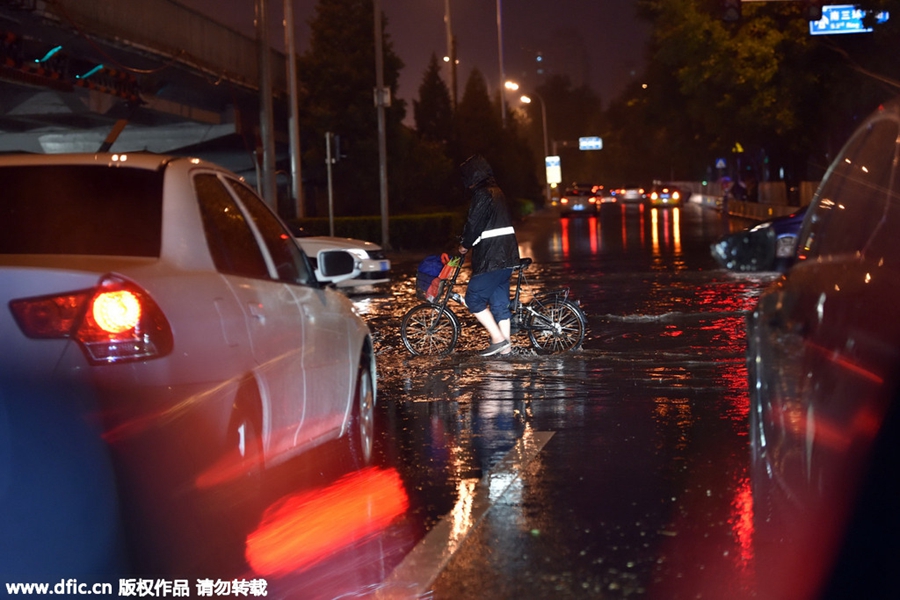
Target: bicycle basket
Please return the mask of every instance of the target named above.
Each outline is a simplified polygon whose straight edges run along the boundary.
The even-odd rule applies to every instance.
[[[459,257],[450,258],[446,253],[440,257],[434,256],[427,257],[420,265],[417,271],[417,279],[416,294],[418,298],[431,302],[437,301],[443,294],[448,280],[459,265],[460,261]],[[434,259],[437,259],[440,268],[436,268]],[[439,271],[433,276],[435,270]]]
[[[439,255],[429,255],[420,263],[417,270],[416,287],[416,294],[417,298],[424,300],[433,281],[438,278],[443,268],[444,263]]]

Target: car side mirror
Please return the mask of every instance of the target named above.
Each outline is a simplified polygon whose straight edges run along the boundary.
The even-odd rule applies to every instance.
[[[322,283],[330,283],[334,284],[339,282],[357,277],[360,273],[360,261],[352,254],[344,250],[320,250],[317,255],[317,267],[315,271],[316,279]]]

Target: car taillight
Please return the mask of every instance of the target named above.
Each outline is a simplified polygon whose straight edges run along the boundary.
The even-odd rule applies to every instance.
[[[9,305],[21,330],[28,338],[43,339],[72,338],[80,344],[91,364],[105,364],[161,357],[172,350],[172,334],[170,325],[160,309],[148,294],[132,283],[113,277],[106,277],[97,288],[57,295],[13,300]]]
[[[568,198],[564,197],[563,196],[560,200],[561,204],[565,204],[568,203]]]

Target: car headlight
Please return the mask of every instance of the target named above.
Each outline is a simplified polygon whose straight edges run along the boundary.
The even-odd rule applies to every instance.
[[[355,248],[353,249],[347,249],[346,251],[353,255],[357,258],[361,260],[365,260],[369,258],[368,253],[364,250]]]

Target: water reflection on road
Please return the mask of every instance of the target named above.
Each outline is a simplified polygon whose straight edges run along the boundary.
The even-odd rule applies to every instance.
[[[744,318],[760,291],[775,275],[737,275],[717,269],[707,249],[722,227],[717,213],[694,206],[673,210],[615,206],[590,219],[533,218],[518,227],[522,253],[535,258],[528,280],[538,288],[568,285],[590,317],[583,350],[564,356],[536,356],[521,338],[514,358],[485,360],[476,354],[486,337],[464,310],[454,309],[464,325],[457,351],[445,358],[410,357],[399,338],[399,319],[415,303],[415,257],[397,261],[393,285],[380,293],[353,298],[358,311],[367,319],[375,337],[379,372],[379,401],[384,435],[377,444],[379,468],[397,470],[409,499],[407,512],[383,533],[382,540],[405,540],[389,559],[373,558],[386,578],[419,539],[443,523],[457,533],[455,552],[441,571],[416,583],[391,580],[392,590],[414,590],[423,585],[433,598],[567,597],[738,598],[753,596],[752,501],[748,477],[747,412]],[[552,435],[533,460],[524,464],[476,523],[469,518],[475,491],[524,438],[545,432]],[[364,590],[380,589],[375,575]]]

